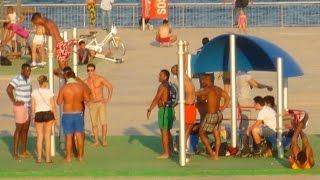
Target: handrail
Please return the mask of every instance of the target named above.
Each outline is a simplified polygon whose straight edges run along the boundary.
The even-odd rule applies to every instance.
[[[320,1],[305,1],[289,2],[283,1],[281,2],[253,2],[252,5],[284,5],[291,4],[289,5],[296,4],[320,4]],[[193,6],[212,5],[234,5],[234,4],[230,2],[226,3],[217,3],[213,2],[211,3],[169,3],[169,5],[176,6]],[[84,6],[87,4],[83,3],[73,4],[75,3],[69,4],[70,3],[66,4],[58,3],[56,4],[22,4],[22,6],[44,6],[48,7],[71,6]],[[141,4],[139,3],[115,3],[114,6],[138,6]],[[6,4],[3,6],[13,6],[17,5],[12,3],[10,4]],[[252,3],[249,3],[249,7],[251,4]],[[96,4],[99,5],[101,4]]]

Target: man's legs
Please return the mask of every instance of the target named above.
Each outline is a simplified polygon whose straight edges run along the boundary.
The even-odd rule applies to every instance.
[[[28,157],[27,150],[27,145],[28,133],[30,122],[30,120],[28,121],[24,123],[23,123],[21,135],[21,142],[22,150],[21,154],[24,158]]]
[[[190,136],[193,126],[193,124],[185,124],[186,127],[184,128],[186,128],[185,133],[185,150],[187,147],[187,143],[188,139]]]
[[[219,127],[215,127],[213,130],[213,134],[215,139],[215,154],[214,159],[216,160],[220,159],[217,157],[219,156],[219,152],[221,143],[220,132],[220,126],[217,126]]]
[[[169,148],[170,134],[170,130],[165,129],[161,129],[162,139],[163,148],[163,152],[159,158],[168,158],[170,154]]]
[[[13,156],[15,160],[18,160],[19,144],[19,140],[21,140],[20,136],[21,136],[23,124],[16,123],[16,127],[13,138]]]
[[[72,135],[74,134],[68,134],[66,135],[65,136],[65,147],[66,151],[64,152],[66,152],[65,161],[67,162],[71,162],[71,159],[72,155],[71,157],[72,149],[72,141],[74,140],[72,140],[74,136]]]
[[[106,141],[107,135],[107,125],[106,110],[106,104],[102,103],[100,103],[99,106],[99,117],[100,123],[102,127],[101,130],[102,128],[102,146],[107,146],[107,139]]]
[[[205,147],[206,151],[207,151],[211,158],[212,159],[216,160],[215,159],[215,154],[212,150],[210,146],[207,134],[205,130],[201,128],[200,127],[199,134],[200,138],[202,142]]]
[[[94,137],[94,143],[91,145],[96,146],[100,145],[99,144],[98,131],[97,121],[98,115],[98,108],[96,103],[92,104],[89,107],[90,117],[91,115],[92,130]]]
[[[78,160],[81,161],[83,160],[84,152],[84,137],[82,132],[77,132],[76,131],[75,136],[77,140],[78,152]]]

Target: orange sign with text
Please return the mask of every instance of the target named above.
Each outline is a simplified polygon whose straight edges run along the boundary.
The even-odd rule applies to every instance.
[[[168,19],[168,0],[142,0],[142,16],[147,19]]]

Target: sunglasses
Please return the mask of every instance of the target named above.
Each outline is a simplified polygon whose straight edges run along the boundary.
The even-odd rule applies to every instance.
[[[93,72],[95,70],[93,69],[87,69],[87,72]]]

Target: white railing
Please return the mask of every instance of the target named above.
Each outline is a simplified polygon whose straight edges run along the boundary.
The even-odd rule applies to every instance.
[[[320,26],[320,1],[314,1],[312,2],[262,2],[250,4],[246,9],[249,27],[261,27],[268,26],[272,27],[293,26],[303,26],[305,27]],[[234,12],[234,6],[230,3],[169,3],[169,19],[174,27],[232,27],[236,16]],[[41,12],[47,17],[56,21],[59,27],[64,28],[78,27],[81,28],[87,27],[88,23],[88,17],[85,4],[25,4],[23,12],[26,14],[26,26],[31,27],[30,19],[33,12]],[[137,27],[141,13],[141,7],[139,3],[117,3],[113,5],[112,14],[112,19],[116,26],[123,27]],[[97,4],[97,27],[101,27],[102,21],[102,12]],[[159,24],[161,21],[152,21],[151,23],[155,25]]]

